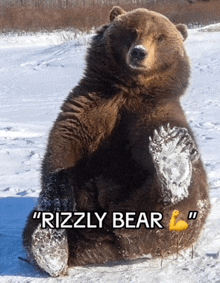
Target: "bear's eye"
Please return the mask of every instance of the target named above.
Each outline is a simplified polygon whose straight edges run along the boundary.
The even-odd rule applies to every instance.
[[[158,36],[157,39],[158,42],[162,42],[165,38],[165,36],[166,35],[162,34]]]
[[[137,30],[138,29],[130,29],[129,31],[130,35],[132,38],[132,39],[136,38],[138,33]]]

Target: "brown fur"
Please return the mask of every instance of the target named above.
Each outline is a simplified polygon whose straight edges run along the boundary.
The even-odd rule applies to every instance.
[[[193,167],[193,174],[188,196],[176,205],[164,206],[161,200],[161,190],[152,159],[149,152],[149,137],[153,135],[153,130],[169,123],[171,127],[176,126],[187,128],[193,139],[193,134],[187,122],[179,101],[180,97],[186,89],[190,73],[190,64],[183,43],[187,36],[187,31],[184,25],[175,26],[165,17],[157,13],[143,9],[138,9],[127,13],[118,7],[114,7],[110,14],[110,23],[100,28],[94,37],[87,54],[84,77],[68,96],[50,133],[46,152],[42,167],[42,190],[39,198],[46,196],[51,199],[58,197],[61,199],[67,197],[76,203],[76,211],[86,211],[109,212],[103,229],[68,229],[69,265],[80,265],[94,263],[100,263],[122,259],[131,259],[149,253],[155,256],[165,256],[176,252],[176,232],[169,230],[169,223],[173,210],[178,209],[181,213],[181,219],[187,221],[190,228],[184,232],[179,232],[179,249],[189,247],[197,240],[202,229],[209,210],[208,186],[205,171],[200,159]],[[160,211],[164,215],[162,222],[164,229],[113,229],[110,214],[115,211],[124,212],[128,211],[143,212]],[[132,69],[129,65],[129,53],[132,47],[137,45],[143,45],[148,51],[148,56],[143,61],[139,69]],[[24,232],[24,244],[30,251],[30,238],[37,224],[30,217]],[[199,211],[199,218],[193,221],[187,220],[188,211]],[[198,205],[198,200],[205,201],[203,213]]]

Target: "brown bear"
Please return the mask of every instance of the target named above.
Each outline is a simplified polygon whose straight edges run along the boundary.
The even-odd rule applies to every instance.
[[[125,259],[134,259],[150,253],[153,257],[170,255],[177,252],[177,231],[169,231],[169,224],[174,210],[180,210],[180,218],[188,223],[188,230],[180,232],[178,250],[188,248],[198,239],[210,208],[207,179],[203,165],[199,155],[193,134],[188,124],[180,104],[180,96],[186,91],[190,74],[190,63],[184,47],[184,41],[187,37],[186,25],[174,25],[164,15],[145,9],[137,9],[127,13],[119,7],[114,7],[110,13],[110,23],[101,27],[94,36],[88,49],[84,76],[78,84],[70,93],[65,101],[49,135],[48,144],[42,166],[42,190],[39,197],[39,202],[34,211],[61,212],[73,212],[69,224],[79,221],[77,214],[84,212],[91,217],[89,226],[87,217],[81,218],[81,226],[75,226],[70,229],[42,227],[41,219],[33,219],[33,212],[30,213],[23,235],[25,248],[31,261],[52,276],[58,276],[65,273],[68,266],[96,264]],[[116,211],[126,225],[117,226],[118,222],[123,223],[119,218],[114,224],[113,217]],[[98,227],[97,213],[100,217],[106,212],[102,227]],[[190,211],[198,211],[196,220],[187,219]]]

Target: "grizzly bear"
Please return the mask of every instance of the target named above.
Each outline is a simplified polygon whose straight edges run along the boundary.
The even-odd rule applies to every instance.
[[[178,242],[178,250],[190,247],[198,238],[206,220],[210,207],[207,179],[192,131],[189,126],[180,103],[180,98],[187,88],[190,74],[190,63],[184,47],[184,41],[187,37],[187,29],[185,25],[174,25],[164,15],[145,9],[138,9],[128,12],[119,7],[114,7],[110,13],[110,22],[99,29],[94,36],[88,49],[85,69],[83,77],[64,102],[50,133],[45,156],[42,165],[41,178],[42,188],[35,212],[52,212],[54,216],[58,212],[74,212],[67,223],[79,222],[78,216],[83,212],[90,217],[88,226],[88,217],[81,217],[81,226],[75,226],[70,229],[48,225],[44,228],[40,219],[33,219],[33,210],[29,216],[23,234],[23,242],[31,262],[54,277],[64,274],[69,266],[96,264],[125,259],[134,259],[147,254],[153,257],[164,257],[177,252],[177,233],[179,233]],[[188,223],[189,227],[186,231],[170,231],[169,224],[174,210],[180,211],[179,218]],[[194,220],[188,219],[189,211],[197,211],[199,216]],[[113,213],[117,213],[122,217],[113,223]],[[105,217],[100,228],[97,215]],[[154,225],[146,224],[152,220]],[[61,221],[65,218],[60,213]]]

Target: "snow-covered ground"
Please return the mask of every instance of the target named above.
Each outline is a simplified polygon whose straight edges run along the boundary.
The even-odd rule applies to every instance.
[[[139,282],[166,283],[179,282],[220,283],[220,259],[218,255],[220,248],[220,98],[220,24],[198,30],[190,30],[186,45],[192,64],[191,85],[182,102],[191,126],[194,130],[207,171],[209,179],[212,208],[206,227],[200,240],[194,248],[194,257],[191,258],[190,252],[168,259],[159,260],[145,259],[106,265],[79,267],[70,270],[67,276],[56,279],[42,275],[28,264],[18,259],[18,256],[25,257],[21,242],[21,234],[27,215],[34,206],[40,190],[40,166],[46,144],[48,132],[57,115],[60,105],[69,92],[80,79],[83,71],[86,46],[88,36],[76,37],[74,33],[60,31],[49,34],[45,33],[19,36],[13,35],[0,35],[0,282],[61,282]]]

